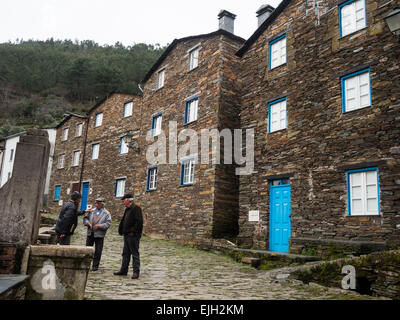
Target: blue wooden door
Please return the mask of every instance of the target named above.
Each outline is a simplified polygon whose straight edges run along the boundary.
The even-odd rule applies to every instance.
[[[289,252],[289,240],[291,232],[291,222],[290,224],[291,207],[290,203],[291,197],[291,185],[282,185],[272,186],[271,184],[270,207],[270,228],[269,247],[270,251],[285,252]]]
[[[89,192],[89,182],[87,182],[83,183],[82,199],[81,202],[81,210],[85,210],[87,209],[87,205]]]

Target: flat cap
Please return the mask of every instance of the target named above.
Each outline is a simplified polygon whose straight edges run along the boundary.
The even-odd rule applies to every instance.
[[[104,203],[105,201],[105,199],[101,197],[99,198],[98,198],[94,201],[97,202]]]
[[[124,195],[121,199],[122,200],[129,199],[133,199],[133,195],[130,193],[128,193]]]

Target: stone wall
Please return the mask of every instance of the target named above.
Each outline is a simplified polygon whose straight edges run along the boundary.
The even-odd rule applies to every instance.
[[[226,57],[233,56],[233,52],[241,43],[239,38],[218,33],[208,35],[192,37],[178,42],[162,63],[158,69],[165,68],[165,85],[157,90],[157,72],[153,73],[145,85],[143,101],[142,129],[139,143],[146,150],[154,141],[146,142],[146,134],[151,128],[153,115],[162,111],[162,127],[167,139],[167,160],[170,164],[158,164],[157,190],[146,191],[148,164],[146,157],[142,157],[137,169],[137,177],[135,185],[135,197],[143,209],[147,222],[145,232],[162,237],[191,240],[211,237],[223,234],[234,234],[234,228],[225,222],[234,225],[231,217],[235,216],[235,205],[237,190],[223,196],[224,185],[228,183],[223,177],[230,174],[232,168],[216,167],[211,160],[209,164],[200,164],[200,156],[195,166],[194,184],[186,186],[180,185],[181,166],[180,161],[183,155],[178,153],[188,140],[178,142],[178,150],[173,151],[169,144],[169,121],[176,121],[178,134],[185,129],[194,130],[200,138],[202,129],[218,129],[226,124],[221,121],[221,110],[231,108],[227,104],[231,92],[226,92],[226,98],[221,99],[221,90],[228,90],[228,80],[230,76],[222,73],[231,66]],[[198,119],[188,124],[184,123],[186,99],[198,94]],[[189,50],[197,46],[199,47],[199,66],[189,72]],[[220,212],[223,204],[227,210]],[[176,164],[171,164],[173,158],[176,158]],[[175,154],[169,159],[169,153]],[[171,137],[171,141],[177,137]]]
[[[94,209],[95,199],[99,197],[105,198],[105,206],[115,220],[122,218],[124,208],[119,198],[115,197],[115,186],[117,178],[125,177],[126,181],[125,192],[133,192],[133,183],[136,173],[138,152],[132,148],[125,154],[120,154],[120,139],[128,133],[133,135],[132,141],[136,141],[140,127],[142,107],[141,97],[126,94],[114,93],[108,97],[105,101],[91,111],[89,115],[89,126],[87,135],[86,154],[83,176],[83,182],[89,182],[92,191],[89,195],[88,202]],[[124,103],[133,101],[132,116],[124,117]],[[92,159],[92,144],[100,143],[98,159]],[[102,125],[96,128],[94,127],[96,114],[103,112],[103,118]]]
[[[49,188],[49,197],[47,203],[47,209],[52,212],[58,212],[63,204],[69,200],[72,192],[73,184],[77,184],[76,188],[78,188],[81,176],[84,146],[84,141],[86,129],[86,121],[85,117],[70,115],[57,127],[56,136],[56,141],[54,151],[54,155],[51,178]],[[81,152],[78,166],[73,166],[73,153],[78,150],[82,151]],[[55,188],[57,185],[61,185],[60,200],[54,200],[55,192]],[[61,154],[65,154],[65,161],[63,169],[58,167],[59,159]],[[64,128],[69,128],[68,139],[64,142],[62,136]],[[80,136],[76,136],[77,124],[82,124],[82,133]]]
[[[367,27],[351,35],[339,39],[337,1],[328,1],[327,13],[321,16],[319,26],[312,10],[306,15],[303,1],[297,0],[290,3],[243,55],[241,80],[245,85],[242,92],[241,127],[255,129],[255,175],[240,177],[240,241],[248,245],[261,248],[268,248],[269,234],[269,180],[279,176],[289,178],[291,186],[292,238],[334,239],[360,241],[398,241],[400,237],[399,221],[400,201],[400,186],[398,182],[400,173],[400,158],[398,153],[400,126],[398,114],[400,109],[400,79],[399,66],[400,46],[382,19],[395,7],[395,1],[379,8],[380,2],[367,0]],[[346,169],[377,166],[379,171],[380,201],[381,216],[356,217],[347,215]],[[346,113],[342,113],[340,76],[367,66],[371,69],[372,106]],[[268,134],[268,103],[281,97],[287,97],[287,129]],[[268,69],[268,41],[284,32],[287,36],[287,63],[272,70]],[[260,210],[260,222],[248,222],[248,210]]]
[[[365,294],[369,294],[375,296],[382,296],[397,300],[400,300],[400,270],[398,267],[400,264],[400,250],[391,251],[377,252],[370,254],[355,258],[342,259],[320,263],[315,266],[306,269],[302,268],[296,271],[291,272],[291,277],[301,280],[306,283],[315,282],[327,286],[337,287],[341,288],[342,281],[346,274],[342,274],[342,268],[345,266],[353,266],[355,269],[356,283],[356,291]]]

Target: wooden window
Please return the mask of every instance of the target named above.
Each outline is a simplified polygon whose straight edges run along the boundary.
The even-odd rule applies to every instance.
[[[73,156],[73,161],[72,166],[78,166],[79,164],[79,160],[81,151],[74,151]]]
[[[68,138],[69,128],[64,128],[62,132],[62,141],[66,141]]]
[[[120,154],[127,154],[129,151],[129,147],[128,143],[126,143],[125,137],[122,137],[120,140]]]
[[[372,105],[371,97],[370,74],[370,69],[366,69],[361,71],[351,74],[341,78],[342,94],[342,111],[346,112],[367,107]]]
[[[269,42],[269,59],[270,69],[276,68],[277,67],[286,63],[286,34],[284,35],[279,37]]]
[[[128,102],[124,104],[124,113],[123,117],[125,118],[126,117],[132,116],[133,106],[133,102]]]
[[[82,131],[83,125],[82,123],[78,124],[77,123],[76,130],[76,137],[80,137],[82,135]]]
[[[182,161],[181,172],[181,185],[189,185],[194,183],[194,175],[195,163],[195,159],[191,158],[192,159],[187,159]]]
[[[60,199],[61,185],[57,185],[56,187],[55,185],[54,200],[55,201],[59,201]]]
[[[270,103],[269,104],[269,131],[270,133],[287,128],[287,109],[286,98],[283,98]]]
[[[198,110],[198,97],[197,97],[190,100],[186,101],[185,121],[185,124],[188,123],[192,122],[196,120],[197,120]]]
[[[123,197],[125,192],[125,190],[126,178],[119,178],[121,179],[116,179],[115,192],[115,197]]]
[[[96,113],[95,122],[95,128],[96,128],[102,125],[103,115],[103,113],[98,113],[97,115]]]
[[[156,190],[157,186],[157,175],[158,171],[156,166],[148,169],[147,187],[147,190]]]
[[[64,168],[65,160],[65,154],[60,154],[58,158],[58,168],[60,169]]]
[[[91,159],[94,160],[98,159],[99,158],[99,154],[100,144],[98,143],[92,145],[92,155]]]
[[[158,81],[157,88],[159,89],[163,87],[164,86],[165,76],[165,69],[158,71]]]
[[[378,168],[367,168],[369,169],[352,170],[347,172],[348,205],[348,211],[349,215],[380,215],[379,187],[378,174]]]
[[[156,136],[160,134],[161,133],[162,123],[162,115],[163,114],[159,113],[155,115],[153,115],[152,124],[152,136]]]
[[[195,48],[189,52],[189,71],[194,69],[198,67],[199,57],[199,48]]]
[[[353,33],[366,27],[366,17],[365,0],[351,0],[339,5],[339,34],[340,38],[352,33]]]

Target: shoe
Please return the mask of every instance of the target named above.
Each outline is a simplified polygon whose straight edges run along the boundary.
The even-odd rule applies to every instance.
[[[126,276],[127,274],[128,273],[124,273],[120,271],[116,272],[115,272],[112,274],[119,276]]]
[[[139,273],[133,273],[132,277],[130,278],[134,279],[138,279],[139,277]]]
[[[98,271],[98,267],[92,267],[92,271]]]

